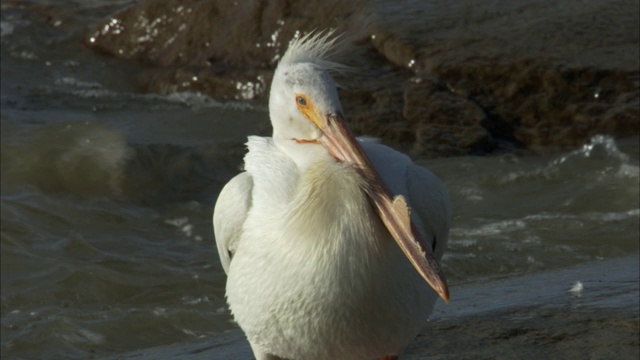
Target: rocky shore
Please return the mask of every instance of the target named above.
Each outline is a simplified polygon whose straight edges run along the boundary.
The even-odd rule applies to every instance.
[[[639,22],[638,3],[633,1],[586,2],[575,0],[562,2],[508,0],[486,3],[434,1],[377,1],[373,0],[292,2],[286,1],[242,1],[150,0],[137,3],[107,18],[83,36],[83,43],[99,52],[145,65],[145,69],[134,78],[142,91],[161,93],[188,91],[205,93],[217,99],[266,103],[273,70],[290,39],[313,30],[332,29],[343,35],[343,51],[336,58],[355,68],[352,72],[337,75],[346,115],[357,133],[375,136],[416,156],[439,156],[486,153],[517,148],[567,147],[581,145],[595,134],[610,134],[620,138],[638,135],[640,127]]]

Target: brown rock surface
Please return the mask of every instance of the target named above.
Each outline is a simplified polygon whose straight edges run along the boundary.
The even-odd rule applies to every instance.
[[[587,2],[573,0],[564,2],[503,0],[488,4],[414,1],[252,1],[248,2],[155,0],[141,2],[105,20],[85,36],[85,43],[98,51],[149,65],[149,69],[137,77],[143,90],[161,93],[196,90],[220,99],[265,101],[274,68],[292,36],[316,29],[334,28],[344,34],[348,49],[341,60],[356,68],[356,72],[337,77],[347,115],[356,132],[377,136],[416,155],[448,155],[489,152],[511,147],[576,146],[599,132],[621,137],[638,135],[640,126],[639,77],[639,14],[637,1]]]

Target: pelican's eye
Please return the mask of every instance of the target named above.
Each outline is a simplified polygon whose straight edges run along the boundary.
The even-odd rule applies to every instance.
[[[305,106],[307,105],[307,101],[305,97],[301,95],[298,95],[296,98],[297,103],[301,106]]]

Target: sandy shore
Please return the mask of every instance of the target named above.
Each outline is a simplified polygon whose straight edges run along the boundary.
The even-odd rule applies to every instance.
[[[452,301],[447,304],[439,302],[424,332],[412,343],[401,358],[406,359],[615,359],[638,359],[640,355],[639,324],[640,313],[639,294],[639,257],[630,257],[597,261],[573,267],[502,280],[452,288]],[[196,343],[171,345],[114,356],[108,359],[168,359],[179,358],[202,359],[252,359],[249,346],[240,330],[233,330],[215,339]],[[582,284],[582,291],[569,291],[578,281]]]

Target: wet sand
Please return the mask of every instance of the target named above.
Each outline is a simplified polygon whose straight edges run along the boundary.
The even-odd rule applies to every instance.
[[[425,330],[407,349],[401,359],[637,359],[640,355],[639,322],[640,315],[639,292],[639,257],[632,256],[622,258],[592,262],[573,267],[485,283],[461,286],[452,288],[452,300],[447,304],[439,302]],[[211,341],[171,345],[114,356],[108,359],[166,359],[179,358],[202,359],[252,359],[249,346],[240,330],[233,330]],[[582,284],[582,291],[569,291],[578,281]]]

